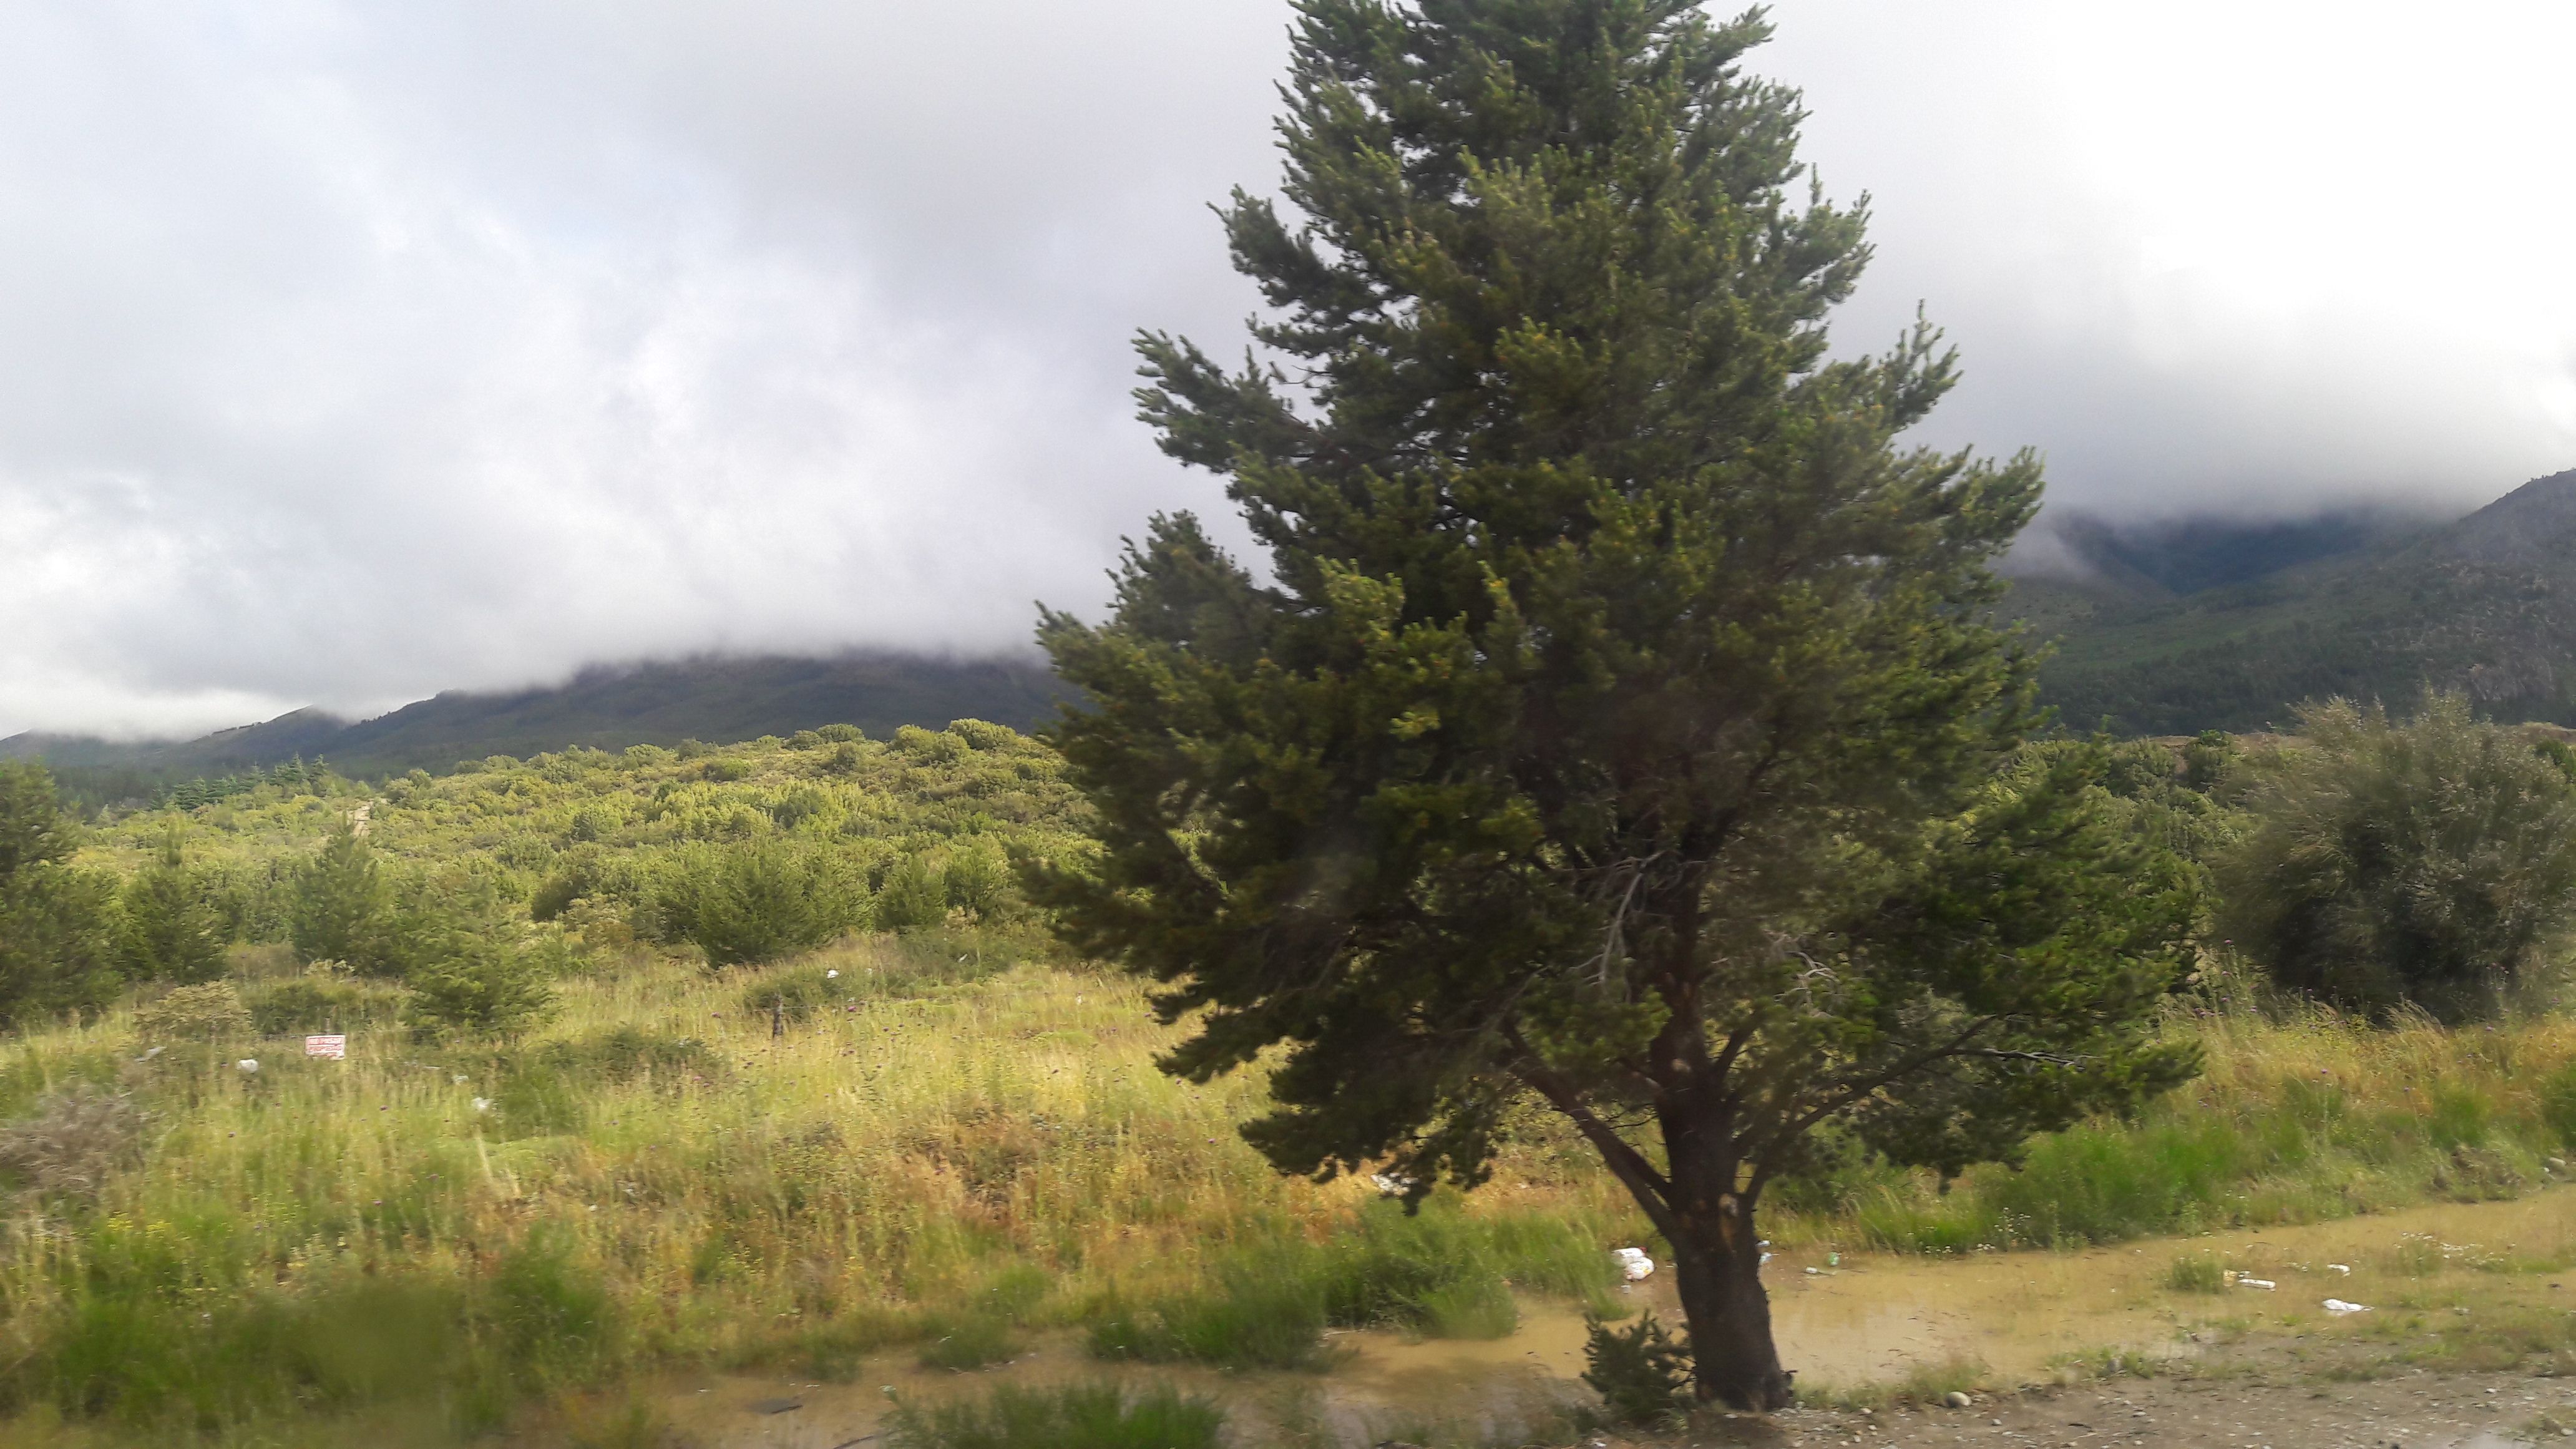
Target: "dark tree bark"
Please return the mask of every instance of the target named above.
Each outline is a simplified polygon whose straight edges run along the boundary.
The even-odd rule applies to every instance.
[[[1683,1241],[1674,1242],[1673,1272],[1691,1335],[1696,1396],[1703,1402],[1718,1402],[1740,1411],[1767,1412],[1787,1407],[1792,1401],[1793,1374],[1783,1369],[1774,1344],[1767,1292],[1760,1279],[1761,1250],[1752,1210],[1738,1206],[1735,1210],[1721,1209],[1713,1223],[1688,1222]]]

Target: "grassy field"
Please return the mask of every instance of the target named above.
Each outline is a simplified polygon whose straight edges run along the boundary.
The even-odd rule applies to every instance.
[[[0,1047],[0,1152],[16,1171],[0,1246],[0,1381],[15,1442],[421,1443],[505,1430],[528,1411],[683,1365],[760,1366],[845,1381],[874,1353],[964,1369],[1011,1355],[1030,1335],[1069,1329],[1100,1359],[1314,1370],[1327,1327],[1388,1324],[1425,1336],[1499,1337],[1533,1296],[1610,1307],[1608,1246],[1653,1241],[1585,1148],[1543,1114],[1518,1120],[1492,1185],[1407,1218],[1365,1182],[1282,1180],[1234,1136],[1261,1083],[1176,1084],[1151,1064],[1170,1037],[1125,978],[1060,958],[983,865],[1014,844],[1064,848],[1073,808],[1043,749],[986,725],[880,743],[831,738],[514,761],[374,792],[270,785],[187,813],[187,849],[248,936],[275,939],[296,862],[365,803],[372,840],[410,885],[465,899],[552,964],[558,1010],[516,1041],[419,1040],[391,1016],[399,987],[311,979],[281,946],[236,946],[233,967],[253,1022],[190,1041],[148,990],[94,1021],[31,1031]],[[2168,1026],[2205,1044],[2208,1075],[2131,1123],[2095,1123],[2038,1142],[2021,1168],[1981,1167],[1951,1187],[1860,1159],[1776,1193],[1767,1230],[1783,1244],[1943,1252],[2066,1246],[2238,1225],[2324,1220],[2429,1200],[2513,1197],[2550,1179],[2576,1125],[2576,1026],[2545,1019],[2485,1030],[2366,1030],[2321,1014],[2285,1021],[2178,1005]],[[653,880],[697,852],[780,839],[846,857],[868,900],[954,875],[946,917],[901,933],[863,930],[791,961],[719,971],[656,931]],[[173,825],[166,811],[108,824],[86,859],[131,870]],[[298,1012],[327,997],[352,1033],[346,1061],[302,1057]],[[1071,1399],[1026,1414],[1091,1413]]]

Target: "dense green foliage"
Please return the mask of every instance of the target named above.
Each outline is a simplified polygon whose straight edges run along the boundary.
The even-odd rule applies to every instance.
[[[2096,748],[2019,764],[2031,666],[1984,618],[2000,591],[1986,569],[2037,507],[2036,461],[1997,465],[1895,445],[1951,385],[1951,361],[1921,327],[1884,357],[1828,363],[1824,320],[1865,262],[1861,215],[1796,193],[1797,97],[1741,69],[1767,30],[1757,14],[1719,25],[1686,0],[1310,0],[1301,6],[1284,132],[1289,206],[1239,194],[1225,218],[1235,261],[1274,309],[1256,335],[1272,356],[1229,373],[1188,342],[1146,336],[1144,408],[1173,457],[1222,473],[1267,559],[1258,573],[1218,552],[1192,518],[1160,519],[1128,558],[1106,626],[1050,615],[1043,634],[1061,673],[1091,697],[1053,735],[1098,814],[1102,860],[1043,876],[1070,942],[1167,982],[1166,1018],[1205,1013],[1168,1068],[1203,1080],[1288,1048],[1270,1082],[1279,1109],[1244,1131],[1284,1171],[1333,1173],[1387,1160],[1416,1181],[1483,1182],[1505,1107],[1535,1093],[1583,1131],[1673,1249],[1703,1396],[1754,1409],[1787,1402],[1757,1269],[1755,1205],[1820,1123],[1843,1119],[1883,1154],[1952,1171],[2095,1111],[2128,1108],[2189,1074],[2189,1050],[2151,1038],[2194,908],[2189,871],[2120,823]]]
[[[765,962],[811,949],[863,923],[864,892],[846,879],[839,860],[830,851],[767,839],[745,848],[696,850],[667,877],[656,903],[667,930],[697,945],[715,966]]]
[[[178,834],[174,832],[159,856],[129,879],[120,895],[123,909],[122,961],[126,974],[133,980],[158,980],[184,984],[208,981],[224,973],[226,932],[201,881],[188,870]]]
[[[2339,701],[2303,710],[2298,741],[2249,761],[2244,796],[2252,821],[2241,841],[2218,859],[2224,891],[2221,931],[2286,989],[2378,1015],[2411,1003],[2449,1021],[2488,1016],[2556,970],[2576,914],[2576,782],[2517,731],[2475,721],[2464,697],[2435,695],[2411,722]]]
[[[336,962],[368,978],[414,984],[431,976],[489,994],[492,965],[535,951],[612,952],[634,941],[695,944],[713,966],[772,959],[874,924],[919,928],[1007,917],[1021,908],[1004,863],[1012,846],[1062,850],[1072,801],[1052,752],[1001,727],[963,720],[950,732],[905,728],[883,743],[845,726],[714,750],[564,751],[523,762],[494,757],[441,779],[416,771],[375,791],[335,775],[314,773],[186,810],[140,813],[95,831],[96,858],[129,874],[128,901],[184,893],[186,925],[223,943],[290,942],[300,962]]]
[[[1659,1425],[1680,1416],[1689,1407],[1690,1351],[1686,1340],[1676,1341],[1648,1310],[1624,1330],[1593,1316],[1587,1323],[1584,1381],[1598,1393],[1614,1418],[1630,1424]]]
[[[0,1022],[18,1022],[46,1014],[93,1010],[112,998],[121,984],[114,959],[113,878],[69,863],[80,839],[76,825],[60,810],[50,774],[37,763],[0,762]]]

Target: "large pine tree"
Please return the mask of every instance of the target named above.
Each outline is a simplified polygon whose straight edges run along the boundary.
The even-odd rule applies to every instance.
[[[1165,1067],[1202,1080],[1281,1044],[1272,1111],[1244,1134],[1284,1170],[1329,1173],[1377,1164],[1475,1186],[1507,1103],[1532,1092],[1572,1119],[1670,1242],[1702,1397],[1762,1409],[1788,1401],[1758,1274],[1757,1203],[1830,1122],[1900,1159],[1954,1170],[2091,1111],[2128,1106],[2191,1068],[2143,1026],[2173,974],[2188,894],[2110,824],[2081,749],[2013,766],[2029,717],[2029,661],[1984,621],[1996,587],[1986,568],[2037,507],[2040,469],[1895,447],[1951,383],[1950,358],[1920,329],[1884,357],[1829,362],[1823,323],[1865,262],[1862,214],[1803,191],[1796,95],[1742,71],[1763,17],[1713,23],[1685,0],[1300,0],[1284,135],[1287,210],[1239,192],[1225,217],[1234,257],[1273,309],[1256,334],[1269,355],[1232,372],[1182,340],[1145,336],[1143,407],[1173,456],[1222,474],[1266,557],[1258,573],[1223,555],[1188,516],[1160,520],[1129,557],[1106,625],[1048,614],[1042,639],[1086,699],[1053,735],[1097,810],[1100,854],[1036,873],[1070,940],[1168,982],[1162,1010],[1199,1026]]]

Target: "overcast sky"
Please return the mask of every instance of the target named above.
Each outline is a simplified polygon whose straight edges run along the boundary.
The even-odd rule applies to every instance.
[[[586,663],[721,649],[1024,648],[1034,599],[1088,608],[1120,538],[1157,507],[1223,508],[1213,481],[1166,464],[1129,412],[1132,329],[1174,327],[1229,352],[1252,296],[1227,270],[1206,202],[1276,178],[1269,125],[1288,9],[1280,0],[727,0],[437,0],[19,0],[0,9],[0,728],[190,732],[316,704],[366,714],[442,689],[551,681]],[[1926,431],[1933,441],[2045,450],[2057,504],[2118,516],[2300,512],[2355,498],[2461,509],[2576,461],[2575,115],[2563,103],[2576,5],[2087,0],[1788,0],[1757,67],[1807,89],[1811,156],[1836,196],[1874,195],[1879,263],[1839,327],[1846,346],[1882,346],[1921,301],[1964,350],[1969,379]]]

